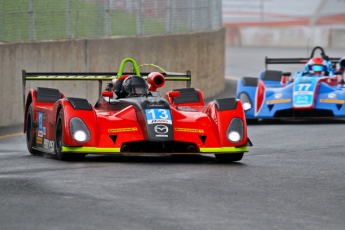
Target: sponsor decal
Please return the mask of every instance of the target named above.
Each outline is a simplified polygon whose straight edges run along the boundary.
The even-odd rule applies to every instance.
[[[297,92],[293,93],[295,94],[310,94],[310,92],[306,91],[299,91]]]
[[[155,120],[148,120],[148,124],[154,124],[159,123],[172,124],[171,121],[162,119],[159,119]]]
[[[43,127],[43,135],[46,135],[46,127]]]
[[[179,109],[180,110],[188,112],[196,112],[197,110],[193,108],[192,108],[189,106],[180,106],[178,107]]]
[[[36,140],[36,144],[40,144],[41,146],[42,142],[42,138],[41,137],[37,137]]]
[[[298,82],[299,83],[311,83],[311,81],[306,79],[303,79]]]
[[[305,95],[300,95],[296,97],[296,103],[309,103],[309,96]]]
[[[42,112],[38,112],[38,137],[43,137],[43,114]],[[41,143],[42,145],[42,142]]]
[[[116,132],[125,132],[132,131],[136,131],[139,129],[136,127],[126,127],[128,128],[123,128],[109,129],[108,130],[109,133]]]
[[[284,103],[289,102],[292,100],[290,99],[279,99],[275,100],[269,100],[265,103],[269,104]]]
[[[204,130],[200,129],[185,128],[175,128],[175,131],[186,132],[191,132],[200,133],[204,133]]]
[[[154,131],[159,134],[166,134],[169,130],[167,126],[163,125],[157,125],[154,127]]]
[[[147,105],[148,108],[162,108],[165,106],[161,104],[157,104],[155,101],[154,103],[148,104]]]
[[[48,140],[49,139],[44,139],[44,141],[43,148],[44,148],[50,151],[54,151],[54,141]]]
[[[274,98],[279,99],[282,97],[282,94],[276,94],[275,93]]]
[[[320,99],[320,102],[325,103],[333,103],[340,104],[344,104],[345,101],[344,100],[330,99]]]
[[[336,94],[334,93],[330,93],[329,95],[328,93],[328,98],[332,99],[335,98],[336,98]]]

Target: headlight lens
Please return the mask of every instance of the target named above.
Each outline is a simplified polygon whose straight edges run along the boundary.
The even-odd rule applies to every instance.
[[[235,131],[233,131],[228,134],[228,139],[233,142],[237,142],[239,141],[241,137],[239,133]]]
[[[87,127],[83,121],[80,118],[76,117],[75,117],[70,120],[70,132],[74,140],[78,142],[87,142],[90,138],[90,133]]]
[[[227,130],[226,135],[229,141],[230,141],[234,143],[239,142],[242,140],[244,133],[243,121],[239,118],[236,117],[232,119],[229,125]]]
[[[74,138],[76,141],[83,142],[87,139],[87,136],[85,132],[81,130],[77,131],[74,133]]]
[[[243,109],[246,111],[251,109],[251,104],[247,102],[246,102],[244,103],[243,104]]]
[[[246,111],[251,109],[252,107],[252,103],[248,95],[248,94],[243,92],[243,93],[240,94],[239,98],[242,102],[243,106],[243,109]]]

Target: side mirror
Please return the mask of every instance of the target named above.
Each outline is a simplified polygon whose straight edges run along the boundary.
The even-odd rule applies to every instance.
[[[291,76],[291,72],[284,72],[283,71],[282,76]]]
[[[180,92],[178,91],[170,91],[168,94],[168,96],[174,98],[175,97],[179,97],[180,96]]]
[[[103,97],[107,97],[112,98],[114,94],[112,91],[102,91],[102,95]]]

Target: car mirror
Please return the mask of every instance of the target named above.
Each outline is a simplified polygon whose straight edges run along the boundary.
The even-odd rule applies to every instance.
[[[178,91],[171,91],[168,93],[169,97],[175,98],[173,97],[179,97],[180,96],[180,92]]]
[[[282,76],[291,76],[291,72],[284,72],[283,71]]]
[[[103,91],[102,94],[103,97],[107,97],[112,98],[114,94],[113,93],[112,91]]]

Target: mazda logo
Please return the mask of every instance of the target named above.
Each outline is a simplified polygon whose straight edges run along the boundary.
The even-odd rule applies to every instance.
[[[164,134],[168,132],[168,127],[164,125],[156,125],[154,128],[155,132],[159,134]]]

